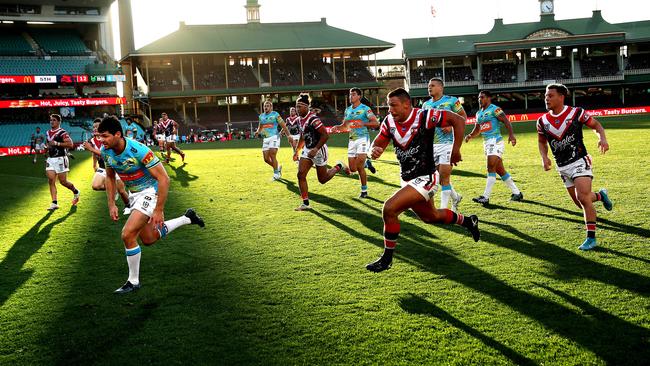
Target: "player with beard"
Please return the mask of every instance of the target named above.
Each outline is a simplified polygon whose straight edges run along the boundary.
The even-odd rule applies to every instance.
[[[308,188],[306,177],[310,169],[315,166],[319,183],[324,184],[331,180],[338,172],[343,171],[350,175],[349,170],[342,162],[338,162],[333,168],[327,169],[328,149],[326,143],[329,137],[326,129],[318,116],[321,108],[317,101],[310,101],[308,94],[301,94],[296,102],[296,107],[302,128],[302,134],[293,158],[295,161],[299,159],[299,163],[297,176],[302,200],[302,204],[295,209],[297,211],[311,210],[309,199]],[[300,149],[303,149],[299,158]],[[310,105],[312,109],[310,112]]]
[[[137,240],[148,246],[167,236],[174,230],[184,225],[195,224],[204,228],[204,222],[193,209],[187,209],[184,215],[170,220],[164,221],[164,209],[169,189],[169,178],[159,159],[148,147],[134,140],[123,138],[121,125],[118,119],[111,116],[103,119],[98,128],[99,136],[103,145],[101,152],[102,157],[106,165],[106,188],[110,218],[114,221],[118,221],[118,211],[114,199],[117,173],[130,191],[130,200],[132,211],[121,232],[121,237],[125,247],[129,274],[126,283],[114,292],[120,294],[131,292],[140,288],[139,270],[140,266],[141,250]]]
[[[380,132],[372,143],[371,152],[372,159],[378,159],[392,140],[401,171],[401,188],[385,202],[382,212],[384,224],[384,251],[380,258],[366,266],[369,271],[378,272],[390,269],[400,229],[399,215],[410,208],[424,223],[456,224],[463,226],[469,231],[475,241],[480,240],[479,221],[476,215],[466,216],[448,209],[436,209],[432,199],[435,194],[439,177],[434,158],[434,136],[436,128],[453,127],[454,138],[450,156],[450,164],[456,165],[461,160],[460,147],[463,141],[465,118],[453,112],[439,109],[425,110],[412,107],[410,96],[406,90],[399,88],[390,92],[387,97],[389,114],[380,125]]]
[[[593,202],[602,201],[605,209],[611,212],[613,205],[605,188],[597,192],[592,192],[592,160],[584,145],[582,130],[583,125],[593,129],[599,138],[598,145],[600,151],[603,155],[610,149],[602,125],[581,108],[565,106],[565,99],[570,95],[567,87],[561,84],[550,84],[546,87],[545,102],[548,112],[537,120],[538,144],[544,170],[549,171],[552,165],[548,155],[549,146],[554,156],[559,174],[562,179],[570,197],[577,206],[582,209],[586,226],[586,240],[579,246],[579,250],[590,250],[597,246],[596,235],[596,226],[597,214]]]

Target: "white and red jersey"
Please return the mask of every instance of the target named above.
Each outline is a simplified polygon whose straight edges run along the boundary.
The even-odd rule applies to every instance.
[[[544,136],[548,142],[558,167],[566,166],[588,155],[583,139],[582,126],[591,122],[592,118],[583,108],[575,107],[565,106],[561,113],[554,115],[551,111],[545,114],[537,120],[537,130],[538,134]]]
[[[437,109],[432,109],[427,111],[417,108],[413,108],[408,118],[403,122],[397,123],[390,114],[385,117],[380,126],[380,134],[387,139],[392,140],[395,150],[396,156],[400,164],[402,180],[408,181],[421,176],[426,176],[434,173],[436,169],[434,161],[434,147],[433,140],[436,127],[448,127],[446,120],[446,111]]]
[[[311,149],[315,147],[318,143],[322,134],[318,131],[323,125],[319,117],[313,112],[309,112],[305,117],[299,117],[299,122],[302,127],[303,138],[305,143],[305,148]]]
[[[293,116],[290,116],[286,118],[285,122],[290,134],[293,135],[299,135],[301,132],[300,117],[297,115]]]
[[[70,138],[69,134],[65,130],[61,128],[54,129],[48,130],[46,136],[48,143],[51,141],[55,141],[59,143],[63,143]],[[62,147],[58,146],[48,146],[48,157],[62,157],[66,156],[66,149]]]
[[[160,120],[158,125],[158,129],[159,133],[164,133],[166,137],[167,136],[169,136],[174,135],[176,122],[175,121],[171,119],[167,119],[166,121],[164,120]]]
[[[94,136],[89,140],[89,141],[93,147],[99,150],[101,150],[101,149],[103,145],[100,139]],[[105,164],[102,158],[101,159],[101,154],[96,154],[98,158],[98,162],[99,168],[105,169]]]

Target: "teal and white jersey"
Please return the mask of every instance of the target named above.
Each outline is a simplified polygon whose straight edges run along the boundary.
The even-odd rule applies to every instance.
[[[153,187],[157,192],[158,186],[158,182],[150,173],[148,170],[161,163],[157,156],[145,145],[129,138],[125,138],[126,145],[124,151],[120,154],[116,154],[114,150],[101,147],[101,156],[104,161],[107,168],[113,169],[123,182],[128,190],[134,192],[139,192],[145,189]]]
[[[352,104],[346,108],[344,115],[344,122],[346,122],[350,128],[349,135],[350,140],[356,140],[362,138],[369,139],[369,132],[366,126],[370,119],[375,116],[370,107],[360,103],[355,109]]]
[[[423,103],[422,108],[423,110],[436,109],[447,110],[451,111],[455,113],[459,113],[464,110],[458,98],[452,96],[444,95],[438,100],[434,102],[433,98]],[[442,129],[438,127],[435,131],[434,140],[434,144],[452,144],[454,139],[453,132],[445,133]]]
[[[480,132],[485,140],[491,139],[495,138],[497,143],[502,140],[499,121],[498,116],[505,116],[505,114],[501,108],[491,103],[488,107],[479,109],[476,115],[477,122],[480,126]]]
[[[263,113],[259,115],[259,123],[261,127],[261,131],[262,137],[266,138],[275,136],[279,134],[278,128],[279,124],[282,120],[279,114],[275,111],[271,111],[270,113]]]

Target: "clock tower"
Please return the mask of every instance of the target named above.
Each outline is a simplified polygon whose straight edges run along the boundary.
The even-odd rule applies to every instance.
[[[539,0],[540,4],[540,11],[542,15],[545,15],[554,14],[554,1],[552,0]]]

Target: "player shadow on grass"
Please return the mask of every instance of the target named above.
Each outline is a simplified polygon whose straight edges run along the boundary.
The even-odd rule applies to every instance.
[[[375,175],[369,174],[367,174],[367,179],[368,183],[376,183],[395,188],[399,188],[401,187],[397,184],[388,182],[381,178]],[[357,173],[355,173],[350,175],[340,174],[340,177],[354,180],[355,181],[359,181],[359,177]]]
[[[508,224],[483,220],[481,224],[492,226],[516,236],[519,240],[506,237],[491,231],[482,230],[482,240],[501,247],[513,250],[521,254],[547,262],[557,266],[553,275],[549,276],[562,281],[569,281],[577,278],[589,279],[614,286],[648,296],[650,292],[650,278],[642,275],[596,262],[574,252],[531,236]]]
[[[513,206],[504,206],[491,203],[483,206],[486,209],[492,210],[497,209],[507,210],[540,216],[546,218],[551,218],[577,224],[584,224],[583,214],[579,211],[573,211],[565,208],[557,207],[534,201],[528,200],[523,200],[519,203],[534,205],[556,210],[557,211],[577,218],[574,219],[566,217],[516,208]],[[606,230],[610,230],[623,233],[631,233],[646,238],[650,238],[650,230],[640,228],[616,222],[600,217],[597,220],[599,229]]]
[[[54,211],[49,211],[31,228],[16,241],[9,250],[7,254],[0,264],[0,307],[4,304],[9,297],[31,277],[33,270],[22,270],[24,265],[44,244],[48,239],[51,231],[53,227],[63,222],[77,210],[77,206],[71,206],[70,210],[63,216],[49,223],[42,228],[41,227],[52,215]]]
[[[646,340],[650,335],[649,330],[612,315],[596,318],[587,318],[573,310],[544,297],[539,296],[511,286],[493,275],[482,270],[459,258],[452,250],[435,243],[432,239],[435,235],[415,225],[403,221],[396,258],[424,270],[463,285],[476,292],[492,298],[523,315],[534,319],[547,329],[575,342],[588,349],[609,364],[635,364],[644,365],[650,357],[650,348],[646,347]],[[618,285],[638,291],[647,292],[638,282],[648,283],[647,278],[635,274],[601,265],[559,248],[550,248],[552,255],[543,255],[552,263],[559,262],[553,255],[561,256],[560,264],[571,264],[563,269],[572,277],[579,277],[584,274],[613,285]],[[370,214],[362,215],[354,214],[354,208],[345,202],[311,193],[309,198],[320,204],[329,206],[341,215],[355,220],[366,227],[376,232],[376,236],[367,235],[313,209],[311,213],[352,236],[383,249],[381,234],[383,224],[380,216]],[[511,247],[530,253],[536,249],[540,251],[540,245],[531,245],[531,243],[506,237],[482,230],[482,242]],[[290,191],[298,194],[298,189],[294,182],[282,180]],[[545,244],[544,249],[548,249],[549,245],[534,238],[534,244]],[[439,228],[455,230],[455,226],[435,226]],[[625,279],[611,278],[611,275]]]
[[[408,313],[430,316],[434,317],[466,333],[470,336],[480,341],[487,346],[499,352],[504,356],[517,365],[534,365],[535,362],[502,343],[501,343],[468,325],[434,304],[421,297],[414,294],[410,294],[399,299],[399,306]]]
[[[183,164],[178,167],[176,167],[170,164],[166,165],[175,173],[174,180],[179,182],[182,187],[189,187],[191,181],[197,180],[200,176],[188,173],[184,168],[188,164],[184,162]]]

